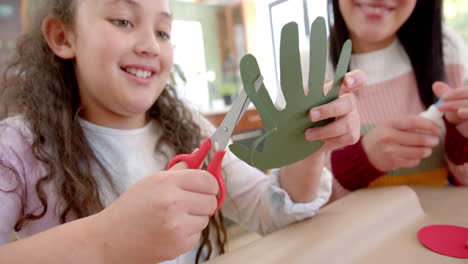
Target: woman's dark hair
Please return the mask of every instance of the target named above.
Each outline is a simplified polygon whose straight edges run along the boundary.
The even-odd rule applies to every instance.
[[[442,0],[432,0],[428,1],[422,0],[418,0],[412,14],[397,32],[398,37],[404,48],[411,62],[416,78],[420,97],[423,104],[427,107],[434,103],[435,99],[432,89],[432,84],[436,81],[444,81],[445,75],[443,57],[442,28]],[[328,12],[331,23],[329,24],[330,30],[330,42],[329,49],[331,61],[336,66],[344,42],[350,37],[349,32],[339,8],[339,0],[328,0]]]
[[[21,113],[33,135],[31,147],[33,155],[47,170],[34,187],[42,208],[34,213],[26,213],[24,203],[18,220],[15,226],[15,231],[20,231],[29,222],[42,218],[50,208],[46,186],[53,183],[57,191],[57,201],[61,223],[65,223],[70,216],[81,218],[97,213],[104,208],[96,176],[103,175],[113,187],[110,174],[99,160],[88,142],[77,116],[81,108],[81,104],[73,61],[62,59],[55,55],[49,47],[42,33],[41,24],[47,16],[58,18],[68,27],[73,29],[76,16],[77,0],[48,0],[38,14],[36,21],[29,27],[30,31],[22,36],[17,45],[16,52],[12,60],[6,67],[0,87],[0,119]],[[148,119],[154,120],[160,127],[162,134],[155,151],[161,150],[162,144],[171,148],[176,154],[191,153],[199,146],[202,138],[201,129],[193,119],[191,113],[177,96],[176,89],[168,85],[147,113]],[[214,217],[210,218],[210,225],[203,231],[196,260],[197,264],[203,256],[207,260],[213,251],[213,247],[217,247],[219,253],[225,253],[226,233],[222,214],[219,210]],[[20,181],[20,174],[0,154],[0,167]],[[210,231],[216,231],[216,241],[210,241]]]

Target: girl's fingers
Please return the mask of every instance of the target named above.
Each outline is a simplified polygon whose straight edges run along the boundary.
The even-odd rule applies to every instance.
[[[212,214],[215,210],[217,206],[217,200],[216,196],[204,194],[188,192],[184,192],[181,200],[184,200],[184,205],[187,209],[188,214],[195,216],[208,216]]]
[[[366,73],[361,70],[354,70],[345,74],[345,76],[343,80],[342,87],[340,94],[341,95],[353,92],[357,90],[366,84],[367,77]],[[334,81],[326,81],[324,87],[324,95],[328,94],[328,91],[332,88],[333,82]]]
[[[359,139],[359,135],[355,136],[349,133],[347,133],[347,134],[336,137],[324,139],[323,141],[336,147],[337,146],[353,145],[353,144],[357,143]]]
[[[179,255],[186,253],[192,249],[197,245],[200,240],[202,230],[194,229],[191,233],[187,234],[182,234],[185,235],[179,239],[182,239],[178,241],[176,245],[176,256]],[[186,221],[190,221],[193,219],[189,219]]]
[[[346,118],[342,118],[322,127],[318,127],[307,129],[305,132],[305,139],[309,141],[319,140],[323,140],[337,137],[342,136],[348,134],[352,131],[352,127]]]
[[[355,91],[366,84],[367,77],[366,73],[361,70],[354,70],[347,73],[346,74],[343,80],[343,86],[341,92],[341,94],[350,93]]]
[[[207,216],[195,216],[188,214],[186,214],[181,216],[183,219],[179,222],[183,222],[187,225],[186,228],[186,234],[187,236],[196,235],[196,234],[201,232],[208,226],[209,222],[209,217]]]
[[[179,170],[192,169],[190,168],[188,163],[182,160],[178,162],[172,166],[169,170]],[[198,148],[197,148],[191,153],[196,153],[194,152],[198,151]],[[199,169],[204,165],[202,164],[201,164]]]
[[[183,171],[175,171],[178,173],[173,176],[176,181],[177,186],[181,189],[188,192],[198,193],[202,194],[215,195],[219,192],[218,184],[215,177],[208,172],[203,170],[187,170]]]
[[[182,170],[189,169],[189,167],[187,163],[183,161],[179,161],[181,162],[178,162],[168,170],[174,171],[175,170]]]
[[[355,109],[355,97],[351,94],[346,94],[341,96],[337,99],[327,104],[320,106],[314,108],[310,110],[308,116],[310,121],[315,122],[330,118],[340,117],[348,114]]]
[[[188,248],[184,250],[183,254],[187,252],[197,245],[198,242],[200,241],[201,233],[202,232],[204,228],[202,230],[196,231],[199,229],[195,229],[195,230],[192,234],[187,237],[187,242]],[[208,221],[206,221],[207,223],[208,226]],[[191,247],[189,246],[192,245]]]

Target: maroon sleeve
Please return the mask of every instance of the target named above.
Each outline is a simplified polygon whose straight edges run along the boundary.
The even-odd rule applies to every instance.
[[[460,165],[464,163],[468,162],[468,138],[464,137],[457,129],[455,125],[447,121],[444,116],[444,121],[446,129],[446,133],[444,145],[445,149],[445,153],[449,160],[456,165]]]
[[[357,143],[338,150],[333,151],[331,155],[331,165],[334,176],[343,187],[349,190],[355,190],[361,188],[367,187],[372,181],[385,174],[385,172],[382,172],[374,167],[370,162],[364,150],[362,143],[362,135]]]

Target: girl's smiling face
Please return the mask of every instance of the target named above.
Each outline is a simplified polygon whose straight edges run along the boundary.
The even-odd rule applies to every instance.
[[[396,38],[396,34],[400,27],[405,23],[412,13],[415,7],[417,0],[339,0],[339,8],[349,31],[351,40],[353,41],[353,52],[358,53],[367,52],[383,48],[387,46]]]
[[[75,68],[83,110],[82,114],[83,118],[100,125],[117,128],[134,128],[143,126],[146,122],[146,112],[154,103],[164,89],[173,64],[173,50],[170,38],[172,20],[168,0],[103,0],[95,1],[88,0],[78,2],[72,41],[75,57]]]

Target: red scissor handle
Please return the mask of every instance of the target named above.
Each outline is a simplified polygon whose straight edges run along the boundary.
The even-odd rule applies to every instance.
[[[212,147],[211,141],[208,137],[203,143],[200,148],[193,153],[191,154],[182,154],[175,156],[167,166],[167,170],[171,168],[177,163],[181,161],[183,161],[187,163],[190,169],[199,169],[201,166],[204,160],[207,156]]]
[[[191,154],[183,154],[175,156],[170,162],[167,167],[168,170],[173,167],[177,163],[181,161],[186,162],[191,169],[199,169],[212,147],[210,138],[207,138],[203,143],[198,150]],[[225,196],[225,186],[224,181],[222,175],[222,161],[226,151],[217,151],[213,158],[208,166],[207,171],[213,175],[217,181],[219,188],[219,192],[217,200],[217,207],[210,217],[214,215],[218,211],[222,204],[224,200]]]
[[[217,199],[217,207],[214,212],[210,215],[210,217],[212,216],[218,211],[222,204],[224,200],[225,196],[225,184],[222,175],[222,161],[224,156],[226,152],[225,150],[221,151],[216,152],[207,169],[207,171],[214,175],[214,176],[218,183],[219,189],[219,193]]]

